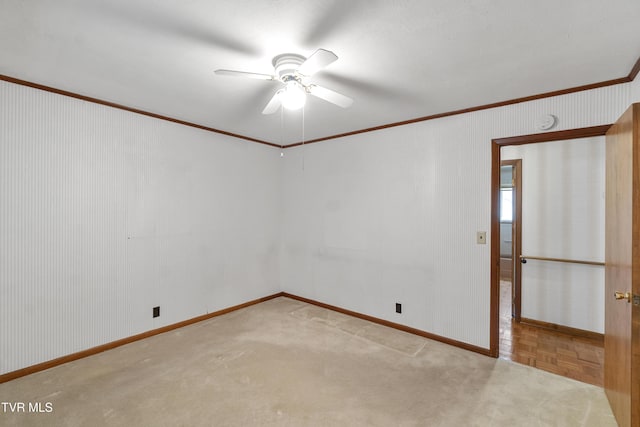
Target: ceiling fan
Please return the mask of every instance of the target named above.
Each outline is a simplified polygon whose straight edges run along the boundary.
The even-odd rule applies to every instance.
[[[346,109],[353,103],[353,99],[332,90],[310,83],[309,78],[338,59],[337,55],[330,51],[323,49],[319,49],[307,58],[301,55],[292,53],[286,53],[275,56],[272,61],[274,68],[274,75],[222,69],[215,70],[216,75],[223,75],[243,77],[264,80],[280,81],[284,86],[275,93],[262,112],[264,114],[274,114],[281,106],[291,110],[296,110],[304,106],[307,94],[314,96]]]

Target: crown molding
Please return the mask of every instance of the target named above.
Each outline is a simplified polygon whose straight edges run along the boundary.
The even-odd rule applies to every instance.
[[[635,80],[640,71],[640,59],[639,57],[635,64],[632,68],[628,76],[627,77],[627,82],[630,82]]]
[[[631,82],[640,74],[640,56],[626,77],[559,90],[488,104],[440,113],[416,118],[362,129],[294,143],[285,145],[279,144],[193,123],[99,99],[35,83],[0,74],[0,80],[86,101],[139,114],[154,118],[171,122],[252,142],[266,145],[281,149],[290,148],[365,133],[426,121],[500,107],[536,100],[568,94]]]
[[[578,92],[610,86],[627,83],[634,81],[640,71],[640,56],[627,76],[619,78],[591,84],[565,89],[524,97],[473,107],[446,112],[388,124],[363,129],[314,139],[307,141],[284,145],[283,148],[289,148],[334,139],[400,126],[452,116],[521,103]]]
[[[23,80],[0,74],[0,80],[32,88],[89,102],[122,110],[174,123],[203,130],[228,136],[241,139],[252,142],[282,148],[282,145],[242,135],[181,120],[158,114],[95,98],[68,91],[55,88],[36,83]]]

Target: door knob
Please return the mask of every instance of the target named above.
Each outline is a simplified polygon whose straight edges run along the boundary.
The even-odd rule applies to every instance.
[[[614,294],[615,299],[618,300],[626,299],[628,301],[626,302],[631,302],[631,293],[629,292],[625,292],[625,293],[617,291],[615,291]]]

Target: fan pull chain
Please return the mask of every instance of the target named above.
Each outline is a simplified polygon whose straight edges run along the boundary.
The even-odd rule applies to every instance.
[[[281,157],[284,157],[284,141],[283,137],[284,127],[284,107],[281,106],[280,111],[280,138],[281,154],[280,152]]]
[[[304,105],[302,108],[302,169],[304,172],[305,168],[305,150],[304,146],[305,142],[305,111],[306,107]]]

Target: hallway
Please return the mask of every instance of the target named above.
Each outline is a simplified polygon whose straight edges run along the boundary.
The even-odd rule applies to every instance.
[[[500,358],[531,366],[576,380],[603,387],[604,341],[595,339],[574,336],[513,321],[511,317],[511,282],[502,280],[500,284],[500,333],[499,348]]]

